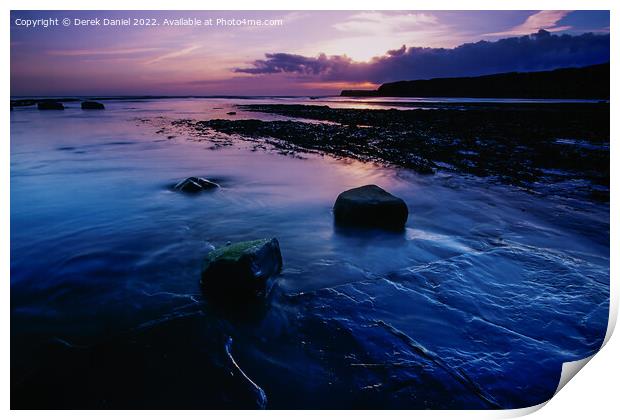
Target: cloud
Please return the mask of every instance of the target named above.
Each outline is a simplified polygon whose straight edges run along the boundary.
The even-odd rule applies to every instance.
[[[257,74],[294,73],[304,75],[311,75],[311,76],[324,74],[336,70],[339,66],[348,67],[354,62],[346,56],[328,56],[321,54],[317,57],[307,57],[300,55],[281,53],[265,54],[266,60],[257,60],[253,63],[254,67],[248,68],[238,68],[233,71],[240,73]]]
[[[406,43],[419,42],[431,47],[449,47],[457,45],[466,39],[465,35],[445,24],[441,23],[438,17],[433,13],[389,12],[366,11],[352,14],[343,21],[337,22],[331,26],[336,32],[333,36],[312,45],[313,51],[320,51],[330,54],[346,54],[354,59],[364,61],[380,55],[392,46]]]
[[[177,58],[188,54],[201,47],[198,45],[191,45],[187,47],[176,51],[175,51],[162,55],[156,57],[149,60],[144,63],[148,65],[173,58]]]
[[[557,35],[541,30],[535,34],[492,41],[483,41],[463,44],[454,48],[442,48],[402,47],[394,50],[390,50],[384,55],[365,62],[356,61],[345,55],[336,55],[328,56],[323,54],[313,57],[284,53],[265,53],[265,59],[255,60],[250,67],[233,69],[234,72],[253,75],[284,74],[304,80],[384,83],[392,81],[444,77],[472,76],[513,71],[530,71],[545,70],[563,67],[590,65],[610,61],[610,38],[608,34]]]
[[[354,32],[364,34],[373,34],[411,31],[425,25],[433,25],[437,24],[437,18],[430,14],[420,13],[392,14],[380,12],[361,12],[352,16],[346,21],[333,25],[334,28],[343,32]]]
[[[572,11],[560,11],[546,10],[544,11],[540,11],[529,16],[525,21],[525,22],[506,31],[484,34],[487,36],[499,36],[522,35],[534,33],[542,29],[551,32],[559,32],[571,29],[571,26],[557,26],[558,22],[568,15]]]
[[[46,52],[48,55],[59,56],[79,57],[80,56],[99,56],[122,55],[128,55],[139,54],[147,52],[151,52],[159,50],[159,48],[122,48],[120,49],[78,49],[56,50],[50,50]]]

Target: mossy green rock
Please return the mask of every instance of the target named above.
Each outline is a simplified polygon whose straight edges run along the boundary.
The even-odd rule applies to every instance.
[[[206,292],[216,293],[231,297],[253,297],[263,295],[266,289],[267,280],[279,273],[282,267],[282,257],[277,239],[262,239],[237,243],[225,246],[210,252],[205,259],[202,271],[201,283]]]

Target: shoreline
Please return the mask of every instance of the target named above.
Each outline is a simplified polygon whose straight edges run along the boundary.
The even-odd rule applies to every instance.
[[[172,123],[190,128],[198,137],[212,137],[213,133],[236,136],[246,140],[267,142],[279,150],[290,152],[326,153],[332,156],[406,168],[427,175],[442,171],[488,178],[536,192],[552,190],[554,194],[605,202],[609,201],[609,104],[590,103],[570,104],[471,104],[447,105],[437,109],[394,110],[342,109],[310,105],[237,105],[237,109],[257,113],[273,114],[292,118],[285,121],[265,121],[258,119],[244,119],[179,120]]]

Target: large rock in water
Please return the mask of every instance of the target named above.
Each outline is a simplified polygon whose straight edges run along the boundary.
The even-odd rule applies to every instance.
[[[279,273],[282,267],[282,258],[278,241],[273,237],[272,239],[262,239],[231,244],[210,252],[205,259],[202,271],[201,283],[205,291],[217,293],[228,298],[250,298],[263,295],[266,289],[267,279]]]
[[[38,102],[36,107],[40,110],[64,110],[64,106],[62,103],[58,102]]]
[[[180,191],[188,193],[196,193],[212,189],[219,188],[218,184],[203,178],[197,177],[191,177],[177,183],[174,187],[174,189]]]
[[[375,185],[366,185],[364,186],[352,189],[343,192],[338,196],[333,209],[336,222],[345,225],[353,225],[385,228],[398,230],[404,228],[408,217],[408,208],[404,201]]]
[[[93,101],[85,101],[81,103],[81,109],[94,110],[101,110],[105,109],[105,106],[101,103]]]

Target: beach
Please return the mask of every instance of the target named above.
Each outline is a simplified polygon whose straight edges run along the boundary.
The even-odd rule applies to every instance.
[[[527,101],[459,99],[300,97],[166,98],[97,98],[106,110],[80,110],[80,102],[64,102],[64,111],[40,111],[34,106],[15,106],[11,114],[11,408],[207,409],[212,408],[403,408],[407,409],[520,408],[544,402],[554,394],[563,362],[589,357],[600,348],[606,331],[609,303],[609,102],[592,101]],[[208,253],[229,243],[276,237],[282,250],[283,271],[270,281],[268,295],[261,303],[232,311],[203,293],[200,286],[201,264]],[[403,199],[410,212],[405,228],[398,232],[337,226],[331,209],[341,191],[373,183]],[[208,178],[221,188],[195,195],[180,194],[171,187],[191,176]]]

